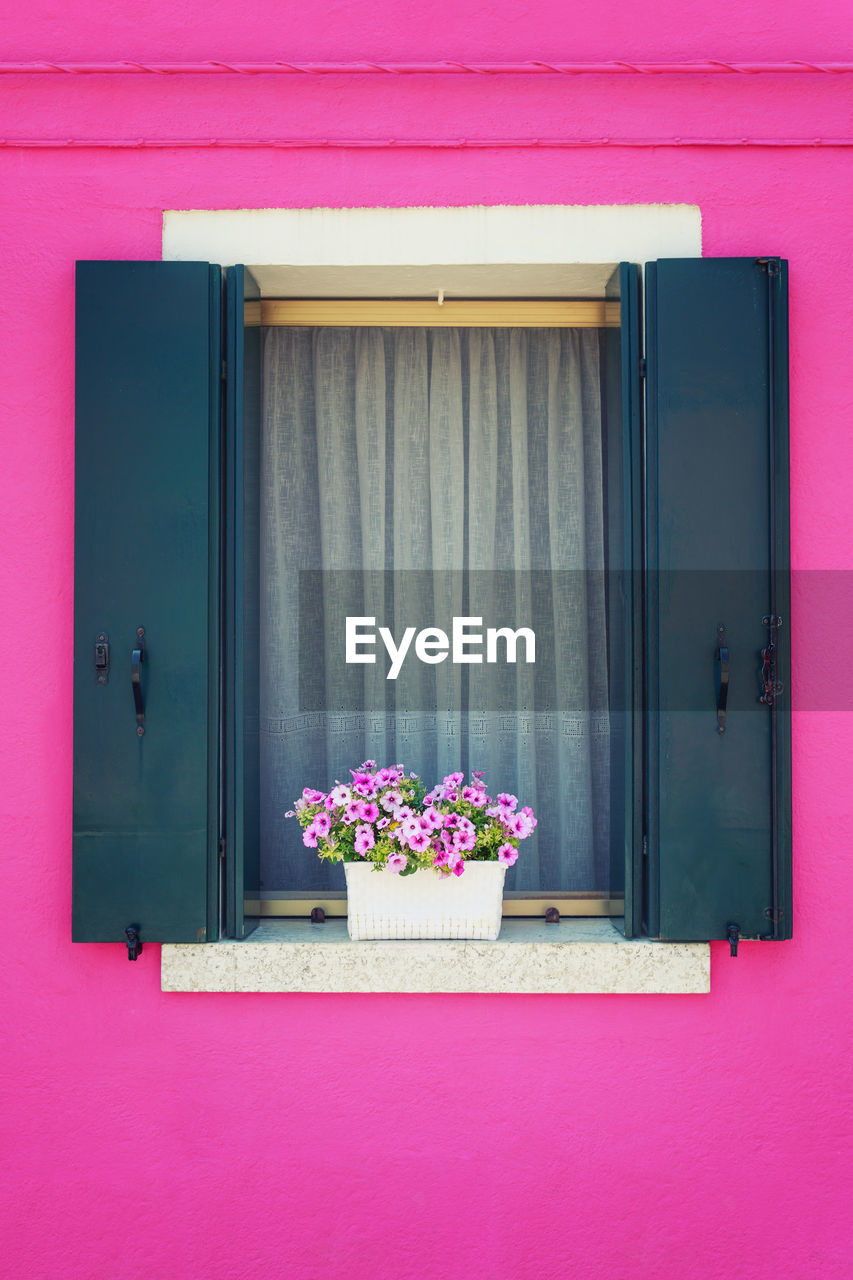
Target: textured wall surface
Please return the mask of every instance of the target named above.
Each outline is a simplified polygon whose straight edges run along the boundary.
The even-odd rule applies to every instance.
[[[710,996],[225,995],[160,993],[157,947],[130,966],[122,947],[70,944],[73,268],[75,258],[159,258],[163,209],[352,205],[688,202],[701,207],[706,255],[780,253],[791,258],[793,537],[795,565],[804,571],[853,567],[849,356],[850,150],[840,147],[709,145],[713,140],[840,138],[850,134],[851,76],[389,77],[18,76],[0,76],[5,140],[309,139],[705,139],[703,146],[465,147],[0,147],[0,234],[3,251],[0,512],[0,744],[3,928],[2,1274],[18,1277],[330,1276],[531,1278],[535,1276],[841,1279],[850,1275],[850,1010],[843,905],[852,892],[850,775],[853,715],[801,698],[794,720],[796,940],[784,945],[743,944],[736,963],[714,945]],[[617,0],[590,10],[553,4],[386,5],[367,0],[287,8],[228,0],[55,6],[40,0],[0,27],[0,59],[616,59],[849,59],[848,14],[835,0],[810,5],[659,0],[651,13]],[[795,586],[794,677],[805,690],[817,669],[843,702],[847,636],[825,594]]]

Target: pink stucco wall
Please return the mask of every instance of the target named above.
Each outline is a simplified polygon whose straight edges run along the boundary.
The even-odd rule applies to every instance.
[[[76,258],[159,258],[162,209],[343,205],[689,202],[701,206],[705,254],[780,253],[791,258],[793,549],[799,570],[853,567],[851,402],[853,374],[849,342],[850,150],[842,147],[607,147],[575,149],[47,149],[0,146],[0,432],[0,724],[2,936],[2,1276],[16,1277],[219,1276],[513,1277],[839,1278],[850,1276],[850,1002],[846,904],[853,891],[851,788],[852,714],[801,699],[795,719],[795,941],[779,946],[744,944],[736,964],[715,944],[710,997],[213,996],[160,994],[157,947],[130,966],[122,947],[70,944],[71,660],[73,488],[73,263]],[[4,138],[507,137],[849,138],[852,76],[319,79],[0,76]],[[729,59],[850,58],[849,14],[837,3],[659,1],[648,11],[619,0],[601,6],[452,4],[308,3],[290,10],[265,2],[39,3],[4,19],[0,59],[168,59]],[[849,642],[823,596],[794,615],[795,674],[803,688],[812,664],[844,683]]]

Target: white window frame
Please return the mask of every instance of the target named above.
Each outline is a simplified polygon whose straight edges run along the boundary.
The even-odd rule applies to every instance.
[[[601,296],[607,276],[620,261],[643,263],[662,257],[701,257],[701,219],[699,207],[681,204],[610,206],[491,206],[409,208],[217,210],[166,211],[163,217],[162,260],[250,264],[265,293],[296,297],[538,296]],[[258,991],[312,991],[641,992],[706,993],[709,989],[710,949],[707,943],[675,944],[626,939],[607,919],[562,921],[556,928],[535,920],[505,920],[498,942],[348,942],[344,922],[265,921],[246,941],[162,946],[163,990]]]

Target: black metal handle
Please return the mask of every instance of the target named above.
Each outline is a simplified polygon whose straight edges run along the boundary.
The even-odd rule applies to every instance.
[[[131,678],[137,726],[137,736],[142,737],[145,732],[145,712],[142,694],[141,679],[141,668],[145,657],[144,628],[140,627],[137,630],[137,637],[136,646],[133,650],[132,657]]]
[[[730,660],[725,626],[721,623],[717,629],[718,643],[716,653],[716,661],[720,664],[719,681],[717,700],[717,730],[719,734],[725,734],[726,728]]]

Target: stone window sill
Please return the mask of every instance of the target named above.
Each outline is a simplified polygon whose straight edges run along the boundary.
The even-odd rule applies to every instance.
[[[284,919],[265,921],[244,941],[162,946],[161,987],[167,992],[302,992],[630,994],[634,993],[707,994],[710,988],[710,947],[704,943],[661,943],[645,940],[628,941],[609,919],[569,919],[552,926],[536,920],[505,920],[498,941],[350,941],[344,920],[330,920],[323,924]]]

